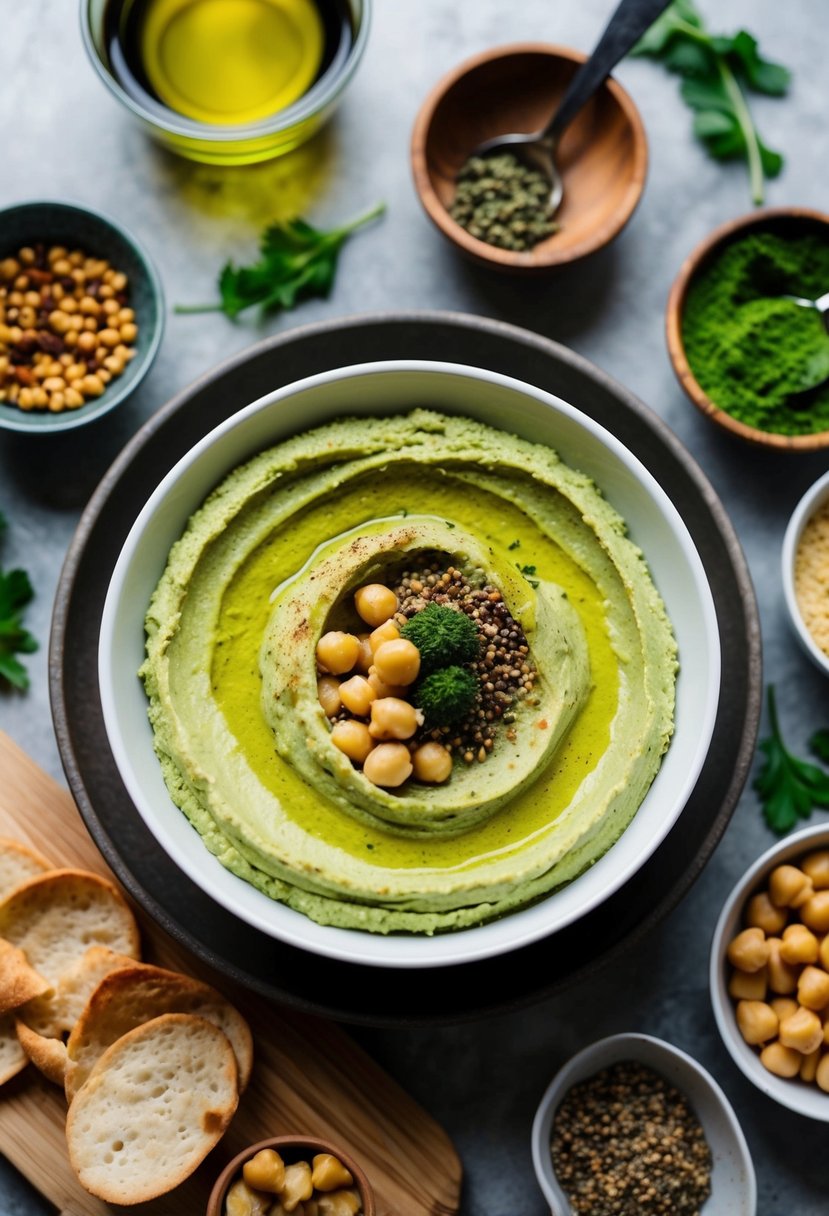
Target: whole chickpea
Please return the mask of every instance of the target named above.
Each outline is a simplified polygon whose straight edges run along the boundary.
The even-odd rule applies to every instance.
[[[389,620],[372,631],[369,637],[369,642],[373,656],[380,646],[388,641],[396,640],[400,638],[400,632],[397,626],[394,622]]]
[[[374,666],[379,679],[388,684],[408,686],[416,680],[420,669],[420,654],[416,646],[410,641],[401,638],[383,643],[374,653]]]
[[[797,1051],[776,1041],[766,1045],[760,1055],[761,1062],[766,1069],[775,1075],[786,1078],[794,1077],[799,1072],[803,1056]]]
[[[761,929],[753,927],[744,930],[733,939],[727,948],[727,956],[732,965],[742,971],[751,972],[757,971],[769,961],[769,946]]]
[[[778,1018],[769,1005],[760,1001],[742,1000],[737,1003],[735,1014],[739,1030],[744,1040],[751,1045],[756,1045],[775,1037],[778,1032]]]
[[[317,644],[316,653],[317,661],[322,669],[328,673],[338,675],[351,671],[357,661],[360,649],[360,642],[356,636],[340,631],[330,631],[322,636]]]
[[[792,1048],[804,1055],[809,1054],[820,1046],[823,1040],[823,1027],[821,1021],[813,1011],[799,1006],[796,1012],[781,1021],[779,1025],[779,1040],[782,1046]]]
[[[364,676],[354,675],[339,686],[340,698],[348,711],[358,716],[365,716],[369,713],[372,703],[376,700],[377,694]]]
[[[318,679],[317,688],[318,698],[326,716],[333,717],[340,711],[342,704],[340,693],[340,682],[332,676],[323,676]]]
[[[371,648],[370,639],[368,634],[357,634],[360,644],[360,651],[355,667],[361,673],[367,676],[373,663],[373,652]]]
[[[812,882],[813,886],[816,890],[829,888],[829,850],[819,850],[808,855],[800,862],[800,866],[803,871]]]
[[[754,973],[748,973],[736,969],[732,972],[728,986],[728,993],[736,1000],[742,1000],[765,1001],[768,988],[768,967],[764,966]]]
[[[385,740],[390,739],[406,740],[412,737],[421,723],[424,715],[408,702],[399,698],[385,697],[371,701],[371,720],[369,730],[373,738]]]
[[[823,889],[813,894],[800,908],[800,914],[804,924],[816,932],[823,934],[829,932],[829,889]]]
[[[783,934],[780,950],[781,958],[786,962],[792,964],[814,963],[818,959],[819,949],[818,941],[814,934],[803,924],[792,924],[787,927]]]
[[[748,927],[760,927],[768,936],[779,935],[785,926],[788,918],[788,913],[786,909],[776,907],[770,898],[768,892],[764,891],[753,896],[749,901],[746,909],[745,922]]]
[[[384,742],[375,747],[366,758],[363,771],[367,779],[377,786],[395,788],[399,786],[410,777],[413,769],[409,750],[404,743],[392,742]]]
[[[274,1149],[262,1149],[244,1163],[242,1170],[243,1178],[246,1184],[253,1189],[278,1195],[284,1185],[286,1168],[282,1158]]]
[[[781,939],[777,938],[769,938],[768,943],[769,950],[768,963],[769,986],[773,992],[782,995],[787,995],[795,991],[797,985],[798,971],[794,966],[785,962],[780,955]]]
[[[809,1009],[817,1011],[824,1010],[829,1003],[829,974],[820,968],[808,964],[803,970],[798,980],[797,997],[800,1004]]]
[[[770,875],[769,884],[770,898],[777,907],[798,907],[813,895],[812,881],[798,868],[792,865],[785,864],[775,868]]]
[[[367,624],[373,627],[378,627],[386,623],[398,609],[399,603],[397,596],[389,587],[379,583],[373,583],[365,586],[357,590],[354,597],[355,607],[358,614]]]
[[[412,756],[414,775],[417,780],[425,783],[434,784],[442,783],[448,779],[452,771],[452,759],[451,755],[444,746],[436,742],[427,742],[415,750]]]
[[[801,1080],[811,1083],[815,1080],[818,1066],[821,1056],[821,1050],[818,1048],[803,1058],[799,1075]]]
[[[375,745],[375,741],[371,736],[366,725],[352,720],[343,720],[335,723],[332,729],[331,738],[333,745],[355,763],[364,764]]]

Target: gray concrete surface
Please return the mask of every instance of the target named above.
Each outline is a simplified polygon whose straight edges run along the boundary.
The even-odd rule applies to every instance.
[[[211,299],[218,267],[226,257],[248,255],[264,220],[298,211],[324,224],[358,212],[380,197],[388,202],[388,217],[345,249],[334,295],[267,323],[170,316],[162,352],[150,378],[105,434],[90,427],[66,447],[65,461],[47,475],[36,450],[0,433],[0,506],[11,522],[2,562],[26,564],[38,591],[27,622],[45,646],[31,661],[32,688],[25,696],[0,694],[0,725],[57,778],[62,774],[50,723],[45,652],[53,594],[62,560],[82,505],[121,443],[168,397],[223,356],[300,322],[389,307],[442,307],[503,318],[566,342],[633,389],[673,427],[705,469],[730,512],[746,551],[761,603],[766,677],[777,685],[782,722],[792,745],[802,749],[813,728],[829,724],[827,684],[800,653],[786,626],[778,570],[780,544],[788,515],[802,492],[829,464],[827,456],[783,458],[750,449],[721,435],[693,410],[673,380],[663,340],[663,310],[670,283],[687,252],[714,226],[751,208],[744,167],[715,165],[695,144],[675,80],[648,61],[625,62],[617,73],[640,107],[650,140],[651,166],[644,200],[628,229],[611,249],[555,279],[532,285],[490,275],[458,261],[421,212],[409,179],[408,140],[418,104],[441,73],[468,55],[507,41],[543,39],[588,49],[610,11],[610,0],[528,0],[519,6],[498,0],[376,0],[376,20],[365,60],[333,126],[293,158],[244,171],[224,172],[179,161],[152,146],[107,95],[84,60],[73,0],[0,0],[0,205],[31,198],[69,198],[108,210],[140,234],[159,263],[170,303]],[[467,1166],[462,1216],[540,1216],[546,1210],[532,1175],[529,1148],[531,1115],[551,1073],[573,1050],[606,1033],[634,1028],[664,1036],[696,1056],[719,1077],[743,1123],[759,1174],[759,1216],[816,1216],[829,1210],[826,1129],[774,1106],[742,1079],[718,1039],[706,992],[707,950],[718,907],[737,876],[771,841],[753,791],[746,791],[720,848],[686,901],[647,941],[562,998],[463,1028],[359,1032],[360,1041],[449,1129]],[[791,94],[785,101],[757,100],[753,108],[769,143],[786,151],[785,173],[768,187],[768,203],[825,206],[829,155],[825,45],[813,3],[706,1],[710,21],[726,31],[748,24],[764,48],[796,71]],[[33,1216],[47,1209],[7,1164],[0,1162],[0,1216]]]

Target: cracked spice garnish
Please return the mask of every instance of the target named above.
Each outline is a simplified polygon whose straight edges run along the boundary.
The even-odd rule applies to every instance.
[[[701,1126],[684,1095],[655,1071],[635,1061],[622,1061],[571,1087],[555,1114],[551,1148],[554,1170],[576,1214],[587,1216],[698,1216],[711,1191],[712,1156]]]

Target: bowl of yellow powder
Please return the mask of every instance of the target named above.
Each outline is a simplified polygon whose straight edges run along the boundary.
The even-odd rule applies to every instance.
[[[714,422],[743,439],[784,450],[812,450],[829,446],[829,334],[819,310],[798,305],[792,297],[815,300],[829,291],[829,214],[798,208],[763,210],[718,227],[685,261],[671,291],[667,311],[667,339],[670,356],[680,384],[697,407]]]
[[[787,608],[797,637],[809,657],[825,674],[829,675],[829,471],[813,484],[800,500],[791,517],[785,534],[782,555],[782,577]]]

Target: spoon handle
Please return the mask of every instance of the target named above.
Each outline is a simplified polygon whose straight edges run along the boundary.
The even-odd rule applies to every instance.
[[[671,0],[621,0],[590,57],[573,77],[558,108],[543,133],[543,138],[555,145],[565,129],[614,68],[666,8]]]

